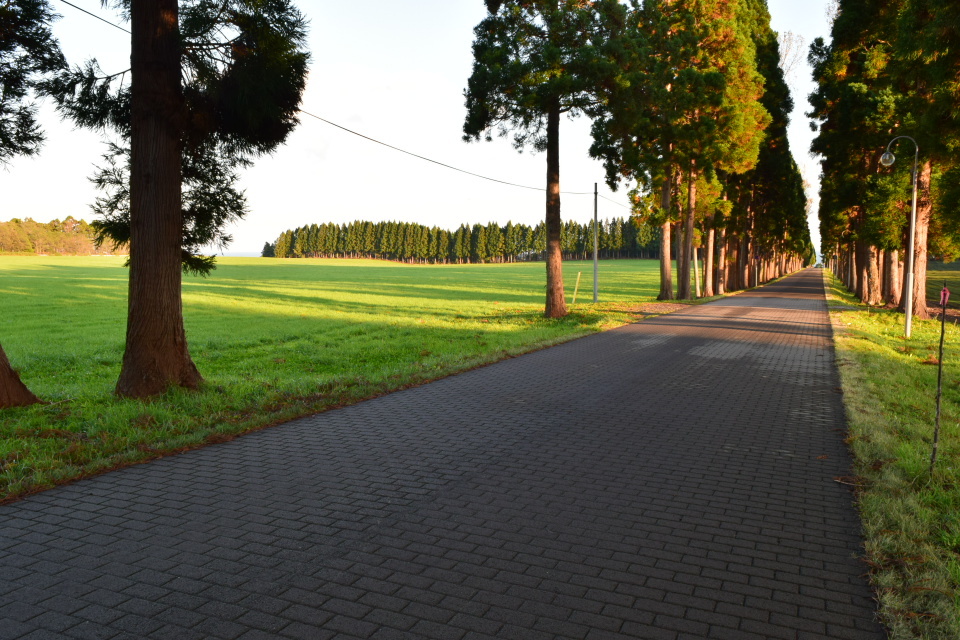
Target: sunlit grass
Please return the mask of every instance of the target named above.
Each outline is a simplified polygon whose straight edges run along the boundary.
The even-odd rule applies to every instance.
[[[835,325],[837,352],[850,428],[848,439],[854,457],[858,502],[864,528],[867,559],[880,604],[880,612],[893,640],[960,638],[960,326],[946,325],[940,446],[937,465],[932,476],[929,471],[935,417],[939,321],[914,321],[911,339],[904,338],[904,315],[859,305],[832,277],[829,284],[835,308],[831,313]]]
[[[280,260],[224,258],[210,279],[186,278],[183,287],[184,316],[191,355],[206,381],[199,392],[175,390],[148,402],[115,398],[112,392],[119,373],[125,330],[127,273],[121,258],[0,257],[0,342],[25,383],[48,404],[0,411],[0,500],[102,470],[232,436],[239,433],[419,383],[631,321],[631,306],[654,298],[659,290],[656,261],[613,261],[601,263],[601,304],[592,305],[592,263],[565,264],[567,299],[571,300],[578,270],[584,272],[578,299],[569,317],[559,321],[543,319],[544,264],[437,266],[416,266],[361,260]]]
[[[928,303],[935,306],[939,304],[941,288],[946,285],[951,293],[948,305],[951,308],[960,308],[960,262],[945,263],[930,261],[927,266],[926,295]]]

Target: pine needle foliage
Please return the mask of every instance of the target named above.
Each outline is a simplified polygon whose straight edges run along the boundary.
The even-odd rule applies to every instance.
[[[0,4],[0,165],[7,164],[13,156],[36,154],[44,138],[36,122],[36,104],[30,99],[36,84],[44,76],[60,70],[67,65],[49,26],[55,17],[47,0],[7,0]]]
[[[288,0],[229,0],[222,2],[191,0],[180,6],[181,65],[183,106],[180,116],[183,229],[182,234],[182,265],[184,272],[206,275],[215,267],[214,257],[199,255],[203,246],[225,247],[233,240],[224,228],[246,215],[246,198],[237,185],[239,171],[259,156],[270,153],[282,144],[297,124],[301,96],[305,86],[309,56],[304,49],[307,21]],[[81,126],[114,134],[120,139],[110,142],[102,164],[92,180],[103,193],[92,208],[101,218],[94,223],[98,242],[121,246],[130,241],[129,145],[131,117],[129,72],[105,74],[94,59],[47,82],[44,90],[57,100],[59,112]],[[130,0],[122,1],[116,7],[128,13]]]

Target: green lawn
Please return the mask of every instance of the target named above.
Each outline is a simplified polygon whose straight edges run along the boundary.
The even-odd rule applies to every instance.
[[[928,305],[933,306],[939,306],[940,292],[945,283],[951,294],[948,306],[952,308],[960,308],[960,262],[945,263],[930,261],[928,265],[926,289]]]
[[[937,362],[940,325],[938,320],[914,321],[911,339],[904,339],[904,315],[861,305],[830,276],[831,297],[837,304],[831,313],[836,329],[835,342],[850,430],[847,439],[855,460],[854,476],[842,480],[855,488],[864,529],[867,561],[880,604],[880,613],[892,640],[960,638],[960,328],[951,324],[946,325],[940,446],[935,473],[929,474],[936,406]]]
[[[120,257],[15,257],[0,257],[0,342],[26,385],[48,404],[0,411],[0,500],[113,467],[153,457],[422,382],[630,321],[633,304],[654,299],[658,291],[657,261],[606,261],[601,263],[601,305],[592,305],[592,263],[572,262],[564,266],[569,303],[579,270],[583,274],[578,300],[568,318],[553,322],[542,318],[545,272],[543,263],[504,265],[416,266],[361,260],[295,260],[222,258],[210,279],[186,277],[183,288],[184,314],[191,354],[206,382],[199,392],[175,390],[149,402],[121,399],[112,396],[123,348],[127,272]]]

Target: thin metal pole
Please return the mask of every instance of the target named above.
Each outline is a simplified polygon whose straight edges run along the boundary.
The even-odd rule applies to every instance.
[[[905,337],[910,339],[912,330],[913,302],[914,262],[915,258],[914,253],[916,216],[918,159],[918,147],[915,152],[915,158],[913,167],[911,217],[910,220],[908,238],[908,254],[907,258],[908,266],[908,271],[906,281],[907,286],[905,310]]]
[[[695,291],[695,295],[698,300],[701,296],[700,277],[699,267],[698,248],[694,246],[692,250],[693,269],[694,273]]]
[[[929,473],[932,477],[934,470],[937,458],[940,430],[942,388],[943,356],[945,329],[945,321],[947,305],[949,298],[949,293],[944,280],[944,285],[941,291],[941,333],[939,347],[938,374],[937,382],[936,411],[935,427]]]
[[[594,275],[593,282],[593,302],[598,303],[598,224],[597,205],[598,197],[597,184],[595,181],[594,190],[594,237],[593,260]]]
[[[918,170],[919,145],[911,136],[896,136],[888,143],[886,151],[880,159],[881,164],[885,166],[891,166],[896,159],[890,151],[891,144],[902,138],[910,140],[915,145],[915,152],[912,176],[912,193],[911,214],[908,233],[905,282],[904,302],[905,314],[905,337],[910,339],[912,329],[913,301],[914,263],[915,259],[914,255]]]

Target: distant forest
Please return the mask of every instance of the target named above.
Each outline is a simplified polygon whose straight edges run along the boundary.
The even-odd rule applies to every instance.
[[[62,221],[56,219],[48,223],[40,223],[29,218],[23,219],[14,218],[7,222],[0,222],[0,254],[74,255],[110,254],[109,250],[95,248],[94,235],[89,223],[69,216]]]
[[[413,223],[356,221],[342,225],[331,223],[307,225],[281,233],[275,242],[265,244],[262,255],[266,257],[299,258],[369,258],[418,263],[452,264],[473,263],[494,263],[542,260],[546,245],[545,227],[542,222],[533,227],[522,224],[462,225],[454,231]],[[659,228],[644,224],[632,219],[617,218],[599,222],[599,258],[659,258]],[[564,259],[587,259],[593,255],[593,225],[569,221],[562,226],[561,242]]]

